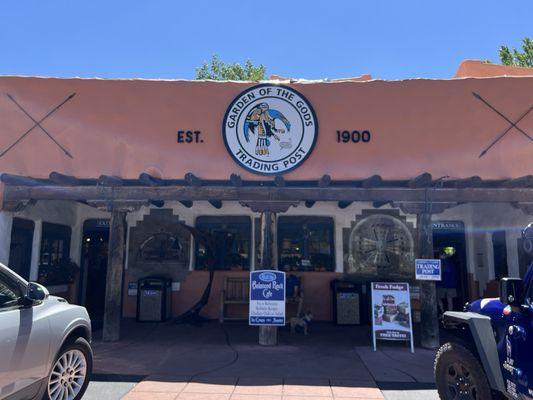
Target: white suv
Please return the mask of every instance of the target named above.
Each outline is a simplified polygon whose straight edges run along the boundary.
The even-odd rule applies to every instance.
[[[90,319],[85,308],[69,304],[66,300],[54,296],[50,296],[46,288],[38,284],[28,282],[0,263],[0,399],[27,399],[76,400],[81,399],[87,387],[92,370],[91,329]]]

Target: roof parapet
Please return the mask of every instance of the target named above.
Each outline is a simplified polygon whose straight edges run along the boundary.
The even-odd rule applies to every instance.
[[[460,63],[454,78],[481,78],[507,76],[505,77],[533,76],[533,68],[510,66],[490,63],[479,60],[465,60]]]

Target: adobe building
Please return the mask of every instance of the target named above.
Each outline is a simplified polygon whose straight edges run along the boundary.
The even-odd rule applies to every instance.
[[[250,270],[275,267],[301,278],[304,308],[312,311],[316,320],[332,321],[331,281],[343,278],[359,285],[361,323],[368,319],[368,284],[372,281],[410,282],[415,323],[422,323],[422,344],[429,347],[437,345],[438,292],[433,283],[414,280],[414,259],[446,256],[456,272],[453,308],[479,296],[496,294],[498,277],[522,275],[529,260],[521,242],[521,230],[533,217],[533,70],[464,61],[453,79],[372,80],[369,76],[340,80],[308,81],[279,78],[259,83],[233,82],[0,77],[1,165],[0,260],[28,279],[43,282],[53,292],[88,307],[94,322],[103,321],[105,339],[118,340],[120,317],[135,318],[138,279],[157,275],[172,280],[172,314],[178,317],[201,299],[213,269],[215,273],[210,295],[201,315],[214,319],[246,315],[245,306],[220,305],[226,277],[247,277]]]

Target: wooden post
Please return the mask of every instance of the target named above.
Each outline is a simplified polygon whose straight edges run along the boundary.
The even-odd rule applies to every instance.
[[[111,215],[107,273],[105,301],[105,309],[103,327],[103,341],[118,341],[120,337],[121,309],[122,303],[122,291],[124,263],[126,222],[126,212],[123,210],[117,210],[113,209]]]
[[[421,315],[421,344],[423,348],[433,349],[437,348],[439,344],[439,329],[437,305],[437,299],[435,282],[431,281],[419,281],[420,293]],[[431,220],[431,214],[428,212],[417,214],[418,248],[418,252],[419,258],[430,259],[434,258],[433,249],[433,236]]]
[[[262,236],[261,240],[262,250],[262,256],[261,269],[274,269],[273,254],[272,244],[273,246],[272,235],[273,217],[275,214],[270,211],[264,211],[262,215]],[[277,326],[259,326],[259,344],[265,346],[270,346],[277,345]]]
[[[272,223],[273,213],[270,211],[265,211],[262,215],[263,219],[262,224],[262,239],[261,243],[263,256],[261,266],[263,268],[273,268],[273,264],[272,262],[273,258],[272,243]]]

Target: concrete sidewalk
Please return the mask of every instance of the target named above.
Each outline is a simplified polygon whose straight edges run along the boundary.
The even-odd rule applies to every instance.
[[[439,399],[435,386],[433,374],[433,364],[435,356],[435,351],[416,348],[414,354],[410,352],[406,344],[403,348],[396,346],[388,346],[382,342],[378,342],[379,346],[375,353],[370,346],[356,346],[356,352],[371,374],[387,400],[410,400],[414,399],[435,400]]]
[[[171,399],[188,400],[194,399],[211,400],[298,400],[311,398],[317,400],[346,399],[380,399],[384,398],[374,382],[343,379],[295,378],[261,378],[213,377],[199,378],[188,382],[186,378],[164,377],[150,377],[136,385],[123,399],[128,400],[146,400],[150,399],[159,400]]]
[[[144,399],[185,399],[296,400],[305,398],[322,399],[393,399],[397,383],[409,383],[414,391],[432,389],[432,379],[428,373],[431,369],[432,354],[418,352],[413,356],[405,349],[394,348],[376,353],[370,351],[370,337],[368,328],[354,327],[339,327],[328,324],[314,324],[308,336],[292,335],[285,329],[279,330],[279,346],[264,347],[257,345],[257,329],[243,324],[220,324],[213,322],[197,325],[153,324],[135,324],[127,321],[123,327],[124,339],[117,343],[105,343],[95,340],[94,345],[96,378],[91,384],[85,399],[98,399],[105,393],[105,399],[123,398],[127,400]],[[117,382],[111,395],[106,389],[112,382]],[[398,372],[404,368],[406,373]]]

